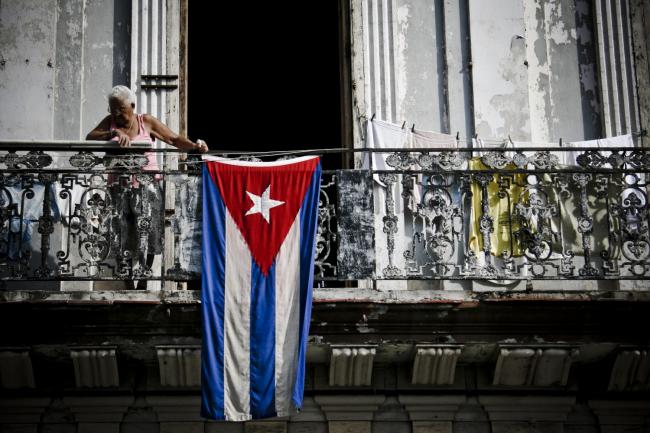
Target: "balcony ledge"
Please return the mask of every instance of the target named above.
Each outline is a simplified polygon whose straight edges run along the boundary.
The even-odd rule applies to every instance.
[[[467,291],[418,290],[408,291],[404,290],[380,291],[369,289],[347,288],[330,288],[326,289],[315,289],[313,302],[321,304],[336,303],[415,304],[454,304],[460,307],[469,308],[476,306],[481,302],[531,302],[544,301],[583,302],[587,301],[650,302],[650,292],[622,291],[568,292],[486,292],[476,293]],[[56,291],[2,290],[0,294],[0,303],[31,303],[100,305],[123,304],[199,304],[201,300],[201,292],[197,290],[159,291],[74,291],[64,292]]]

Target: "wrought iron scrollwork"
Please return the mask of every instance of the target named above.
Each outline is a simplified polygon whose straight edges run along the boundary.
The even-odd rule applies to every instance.
[[[409,275],[419,276],[424,275],[426,271],[438,276],[452,275],[456,267],[453,259],[457,251],[457,244],[462,231],[462,211],[459,204],[449,192],[449,188],[453,181],[454,176],[431,175],[421,185],[422,191],[421,198],[415,197],[416,205],[413,210],[414,215],[411,230],[413,234],[413,241],[410,248],[404,252]],[[418,259],[421,254],[422,259]]]
[[[650,255],[650,231],[648,225],[648,202],[647,193],[637,176],[632,176],[631,181],[627,181],[617,200],[611,207],[611,213],[620,223],[621,252],[626,261],[622,264],[630,269],[631,273],[638,277],[646,276],[648,269],[648,259]]]
[[[650,271],[650,229],[646,173],[650,168],[650,152],[645,149],[613,150],[604,149],[572,150],[574,165],[560,164],[560,150],[538,151],[512,149],[474,153],[458,150],[406,150],[386,153],[386,170],[363,174],[381,193],[368,203],[364,227],[374,226],[375,254],[368,261],[376,279],[528,280],[533,279],[646,279]],[[12,149],[0,152],[0,162],[5,167],[0,174],[0,278],[7,280],[109,280],[152,279],[191,280],[199,277],[200,268],[179,257],[198,250],[197,239],[186,234],[188,230],[199,230],[200,220],[192,211],[199,206],[201,160],[195,154],[180,162],[180,170],[147,171],[148,157],[141,153],[109,154],[84,148],[61,156],[38,150],[16,151]],[[340,211],[336,197],[341,176],[324,171],[321,187],[314,276],[319,281],[341,278],[337,273]],[[174,256],[165,272],[150,260],[161,251],[154,234],[163,232],[165,215],[175,244],[165,251]],[[163,189],[172,181],[184,207],[163,206]],[[241,158],[258,161],[257,155]]]
[[[383,265],[381,278],[438,279],[488,279],[492,280],[644,278],[650,269],[650,232],[645,175],[629,170],[649,170],[649,152],[640,149],[611,151],[604,149],[572,150],[575,166],[561,165],[558,151],[529,151],[524,150],[485,151],[470,164],[473,169],[466,175],[457,172],[469,167],[467,152],[447,152],[407,151],[389,153],[385,163],[392,171],[383,170],[377,177],[387,192],[378,217],[385,235],[381,251],[386,255],[378,258]],[[403,268],[395,263],[396,236],[407,236]],[[440,182],[446,172],[455,171],[455,182]],[[494,206],[510,210],[497,218]],[[403,210],[395,206],[397,196],[404,200]],[[454,229],[455,220],[463,222],[464,230]],[[499,251],[495,253],[494,239],[499,239]],[[462,185],[474,184],[473,191]],[[438,163],[442,160],[454,163]]]
[[[506,152],[490,151],[481,157],[481,161],[489,168],[502,170],[512,164],[518,168],[524,169],[530,166],[537,170],[552,169],[559,166],[559,158],[548,151],[542,151],[536,152],[532,155],[528,156],[521,152],[517,152],[510,156]]]
[[[335,196],[336,174],[323,174],[321,182],[318,216],[318,223],[316,235],[316,254],[314,264],[314,269],[315,277],[319,279],[331,279],[336,277],[336,258],[334,252],[337,239],[337,235],[335,227],[337,214]]]
[[[69,157],[69,162],[72,167],[79,169],[90,169],[95,167],[103,162],[103,158],[88,151],[81,151]]]
[[[0,163],[4,163],[8,169],[40,169],[45,168],[51,165],[53,161],[52,157],[44,152],[32,150],[24,154],[17,154],[16,151],[10,151],[3,155],[0,155]]]
[[[402,272],[394,263],[395,243],[395,236],[398,232],[399,217],[395,214],[394,188],[397,181],[397,175],[393,174],[381,174],[378,179],[386,185],[386,199],[385,206],[386,214],[383,218],[383,231],[386,235],[387,240],[388,262],[387,266],[382,269],[384,277],[389,278],[403,275]]]

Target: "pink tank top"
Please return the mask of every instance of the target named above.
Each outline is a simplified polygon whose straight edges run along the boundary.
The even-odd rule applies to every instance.
[[[131,141],[138,142],[148,142],[153,146],[154,142],[149,134],[146,130],[144,126],[143,114],[136,114],[138,125],[138,132],[136,136],[130,138]],[[159,170],[159,166],[158,166],[155,152],[146,152],[143,154],[147,157],[148,163],[142,168],[145,170],[150,170],[155,171]],[[113,119],[111,119],[110,131],[116,130],[116,126]],[[118,141],[118,137],[113,137],[110,141]]]

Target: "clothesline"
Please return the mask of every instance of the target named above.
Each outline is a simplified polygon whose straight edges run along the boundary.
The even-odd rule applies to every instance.
[[[236,155],[254,157],[283,157],[330,154],[367,153],[390,153],[407,151],[412,152],[449,152],[450,150],[467,153],[482,151],[512,152],[520,147],[528,152],[552,150],[547,146],[517,146],[517,143],[532,143],[524,141],[513,141],[510,137],[501,139],[482,139],[475,135],[473,139],[462,137],[457,134],[454,140],[458,143],[465,139],[467,145],[472,145],[474,139],[484,143],[506,144],[511,143],[514,147],[491,148],[459,147],[452,149],[448,147],[431,147],[405,148],[401,147],[383,148],[320,148],[293,150],[261,151],[223,150],[216,149],[208,152],[207,154],[227,157]],[[163,148],[144,148],[148,143],[132,142],[133,148],[142,151],[158,153],[188,153],[179,149]],[[629,151],[631,147],[595,147],[584,146],[579,149],[583,152],[592,150],[601,151]],[[559,139],[559,147],[553,147],[552,152],[575,152],[577,148],[564,147],[562,139]],[[8,145],[11,151],[23,150],[11,144],[28,144],[26,143],[16,143],[0,140],[0,150]],[[417,134],[424,134],[431,133],[453,137],[453,135],[431,131],[415,130],[415,123],[410,129]],[[102,152],[101,142],[93,142],[91,146],[95,152]],[[639,137],[647,135],[645,130],[630,132],[631,137]],[[118,155],[111,155],[113,159],[131,158],[132,152]],[[203,160],[186,160],[183,164],[202,164]],[[129,152],[129,148],[112,148],[111,151]],[[67,155],[48,154],[53,158],[67,158]],[[74,149],[68,145],[64,150],[70,151]],[[47,143],[58,147],[63,145],[56,143]],[[399,127],[399,125],[384,122],[394,127]],[[406,121],[401,128],[405,129]],[[607,138],[590,140],[606,140]],[[375,121],[373,116],[369,121]],[[362,115],[358,118],[367,118]],[[114,141],[108,143],[114,145]],[[643,151],[643,148],[636,148]]]
[[[472,137],[460,137],[459,131],[455,135],[436,131],[416,130],[414,122],[409,129],[411,133],[423,133],[433,132],[437,134],[446,135],[453,138],[459,143],[463,142],[468,145],[472,144],[472,140],[480,140],[485,143],[492,143],[499,144],[521,142],[530,142],[525,140],[512,140],[511,136],[499,139],[493,138],[481,138],[477,133]],[[636,138],[648,135],[646,130],[642,130],[640,131],[633,131],[627,134],[629,134]],[[405,120],[400,128],[406,131],[407,122]],[[399,127],[400,125],[383,120],[381,121]],[[563,145],[563,138],[558,139],[560,147]],[[369,120],[371,122],[375,120],[375,114],[373,114]],[[367,115],[360,115],[359,119],[367,119]],[[594,139],[595,140],[601,140],[606,139],[609,137],[604,138]],[[574,140],[577,141],[586,141],[584,140]],[[548,142],[554,142],[552,140]]]

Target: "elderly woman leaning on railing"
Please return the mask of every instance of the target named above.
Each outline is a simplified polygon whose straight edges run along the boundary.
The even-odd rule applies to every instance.
[[[94,281],[94,290],[135,288],[133,280],[163,280],[165,273],[164,264],[153,264],[162,250],[165,212],[176,198],[167,190],[167,205],[163,204],[163,196],[156,184],[163,183],[163,191],[171,185],[155,178],[170,175],[176,184],[187,178],[188,174],[171,174],[168,165],[154,171],[143,170],[147,161],[142,152],[155,152],[167,158],[181,154],[177,149],[151,149],[146,143],[132,142],[130,148],[121,149],[109,141],[72,141],[0,140],[0,287],[23,287],[31,289],[58,290],[58,282],[63,280]],[[195,200],[183,210],[189,215],[200,211]],[[196,165],[196,155],[192,161],[184,166]],[[188,190],[184,183],[180,189]],[[20,286],[23,281],[31,283]]]
[[[140,142],[149,143],[153,146],[155,138],[183,150],[204,153],[209,150],[207,145],[204,141],[199,139],[196,143],[181,135],[175,133],[162,122],[149,114],[139,114],[135,112],[135,95],[128,87],[119,85],[114,87],[108,95],[108,110],[110,114],[103,119],[87,136],[87,140],[117,141],[121,147],[129,147],[131,142]],[[163,244],[162,240],[163,232],[162,209],[163,204],[162,189],[159,180],[161,176],[154,176],[154,182],[142,188],[125,189],[113,188],[112,192],[115,196],[117,203],[122,203],[123,221],[128,223],[124,226],[133,230],[139,215],[143,210],[142,202],[150,203],[151,212],[147,212],[152,218],[148,238],[146,268],[150,268],[153,263],[155,256],[162,253]],[[155,152],[145,152],[148,162],[142,169],[152,171],[159,171]],[[131,233],[123,238],[130,244],[122,246],[132,250],[137,250],[137,245],[132,244],[140,238],[139,233]],[[146,289],[146,281],[141,279],[138,283],[138,289]],[[126,281],[127,288],[133,288],[133,281]],[[142,200],[145,193],[148,197]],[[138,186],[135,180],[133,186]]]

